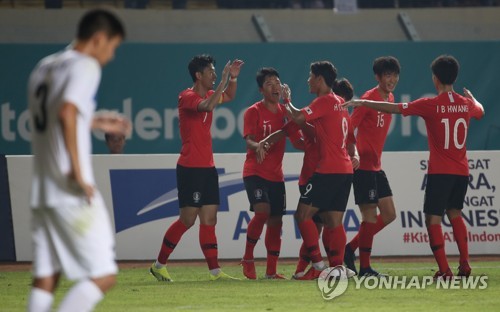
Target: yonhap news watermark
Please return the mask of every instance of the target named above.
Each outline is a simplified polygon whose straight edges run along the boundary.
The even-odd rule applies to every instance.
[[[430,288],[439,289],[475,289],[482,290],[488,288],[488,276],[484,275],[464,277],[454,276],[447,278],[435,278],[432,276],[355,276],[349,279],[342,265],[337,267],[324,269],[316,282],[324,300],[331,300],[341,295],[347,291],[349,284],[354,284],[353,290],[365,289],[370,290],[378,289],[395,290],[426,289]]]

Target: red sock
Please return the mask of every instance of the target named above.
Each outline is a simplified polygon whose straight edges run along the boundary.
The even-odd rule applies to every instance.
[[[314,264],[323,260],[321,254],[318,243],[319,235],[315,224],[312,219],[308,219],[298,223],[298,226],[309,255]]]
[[[351,240],[349,243],[349,245],[351,249],[354,253],[355,250],[359,248],[359,241],[360,243],[359,236],[359,231]],[[375,235],[376,234],[386,226],[386,225],[383,220],[381,215],[379,214],[377,215],[376,228],[374,234]]]
[[[299,258],[295,272],[295,273],[304,272],[311,260],[308,254],[307,249],[307,248],[304,242],[303,242],[300,249],[299,254]]]
[[[459,216],[451,220],[450,220],[452,225],[454,237],[458,247],[460,255],[460,262],[467,261],[469,260],[468,244],[467,235],[467,228],[462,217],[463,216]]]
[[[360,228],[359,232],[360,240],[359,246],[360,252],[360,268],[366,268],[370,267],[370,258],[373,242],[374,235],[377,227],[377,223],[362,222]]]
[[[330,245],[329,257],[330,267],[332,267],[343,264],[344,255],[346,242],[346,235],[343,224],[332,229],[328,229],[330,237],[329,247]]]
[[[444,246],[445,246],[443,232],[440,224],[433,224],[429,226],[428,225],[427,229],[429,237],[430,245],[432,251],[437,262],[441,273],[445,273],[449,268]]]
[[[171,253],[172,253],[182,236],[188,229],[182,222],[178,219],[169,227],[164,236],[163,242],[157,259],[160,264],[166,264],[167,261]]]
[[[325,226],[323,229],[322,236],[322,240],[323,244],[329,263],[331,263],[330,248],[331,234],[332,236],[331,229],[329,232],[328,230]]]
[[[267,251],[267,264],[266,275],[271,276],[275,275],[277,271],[277,263],[279,256],[281,245],[281,233],[282,225],[267,226],[265,239],[265,243]]]
[[[243,259],[248,260],[253,260],[254,258],[253,254],[255,246],[259,239],[263,229],[263,227],[267,220],[268,220],[269,214],[264,212],[256,212],[254,216],[251,220],[248,225],[247,232],[247,238],[245,252]]]
[[[209,270],[216,269],[220,267],[218,263],[218,248],[216,235],[215,230],[215,225],[210,225],[200,224],[199,236],[199,240],[201,248],[206,260]]]

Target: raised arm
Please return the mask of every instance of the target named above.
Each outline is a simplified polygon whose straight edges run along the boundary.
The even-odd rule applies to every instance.
[[[236,59],[231,63],[229,70],[229,77],[230,77],[229,81],[225,90],[223,91],[224,95],[222,99],[222,102],[227,102],[232,100],[235,98],[237,86],[237,79],[240,73],[241,68],[244,63],[242,60]]]
[[[358,107],[363,106],[379,111],[386,113],[395,114],[402,114],[399,110],[398,105],[390,102],[375,101],[369,100],[360,99],[356,100],[353,100],[349,101],[342,105],[344,107]]]
[[[465,98],[466,97],[472,99],[477,107],[481,110],[482,114],[480,118],[484,116],[485,113],[483,105],[478,101],[476,99],[470,91],[464,87],[463,90]]]
[[[224,102],[223,101],[222,94],[226,87],[230,73],[231,61],[228,61],[224,67],[222,74],[221,80],[219,84],[212,95],[198,104],[198,111],[203,112],[209,112],[214,110],[216,106]]]

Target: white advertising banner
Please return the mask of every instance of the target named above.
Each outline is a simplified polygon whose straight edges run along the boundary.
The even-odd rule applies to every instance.
[[[134,260],[155,259],[160,248],[166,228],[178,218],[178,206],[175,170],[178,155],[95,155],[93,159],[97,185],[104,198],[112,218],[116,234],[117,260]],[[383,166],[392,188],[397,214],[396,220],[376,235],[372,252],[374,256],[413,255],[431,255],[422,211],[427,167],[428,152],[385,152],[383,156]],[[496,185],[500,185],[500,151],[475,151],[468,153],[471,178],[463,212],[469,232],[470,254],[500,254],[500,204],[496,196]],[[239,259],[244,251],[247,225],[253,213],[249,211],[249,204],[242,180],[242,169],[245,154],[215,154],[215,160],[219,175],[221,205],[219,209],[217,232],[220,259]],[[31,165],[31,156],[7,156],[16,252],[17,261],[32,261],[29,200]],[[297,257],[301,242],[300,234],[293,218],[299,196],[297,182],[302,163],[302,153],[287,153],[284,160],[284,171],[286,179],[287,205],[287,215],[283,217],[281,257]],[[198,243],[198,222],[182,238],[170,259],[202,259],[203,255]],[[355,206],[352,191],[345,216],[344,225],[349,239],[355,235],[361,223],[359,209]],[[445,217],[443,224],[447,254],[458,254],[450,224]],[[265,257],[266,253],[262,238],[255,250],[256,257]]]

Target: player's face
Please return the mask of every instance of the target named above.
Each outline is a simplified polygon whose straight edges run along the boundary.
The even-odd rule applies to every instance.
[[[386,93],[390,93],[394,91],[399,80],[399,74],[393,72],[391,73],[385,73],[381,75],[376,75],[376,78],[378,82],[380,89]]]
[[[111,135],[106,141],[109,150],[111,154],[121,154],[123,151],[125,143],[125,136],[121,135]]]
[[[214,65],[213,64],[209,64],[208,66],[204,68],[202,72],[200,73],[199,78],[200,82],[205,89],[209,90],[213,89],[217,78],[217,74],[216,74]]]
[[[282,89],[281,86],[281,82],[279,78],[275,76],[266,76],[262,87],[260,90],[266,102],[274,103],[278,103],[280,99]]]
[[[110,38],[103,33],[99,39],[96,44],[96,49],[95,56],[99,63],[103,66],[105,65],[114,58],[116,48],[121,44],[122,38],[119,36],[115,36]]]
[[[311,72],[310,71],[308,80],[309,92],[312,93],[317,93],[318,87],[318,77]]]

